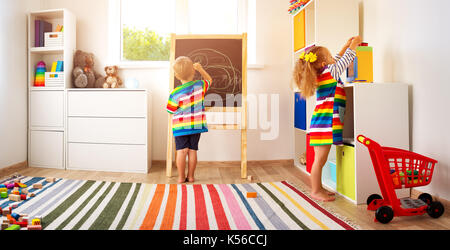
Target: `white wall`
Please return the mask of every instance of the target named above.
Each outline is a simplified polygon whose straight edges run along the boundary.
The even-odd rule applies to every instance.
[[[277,139],[270,141],[261,141],[260,134],[261,130],[249,130],[248,135],[248,160],[293,159],[293,95],[288,87],[291,77],[291,30],[290,17],[286,11],[287,7],[285,1],[259,0],[257,10],[259,51],[262,55],[265,68],[261,70],[249,70],[248,75],[248,94],[279,94],[280,106],[279,116],[280,120],[280,135]],[[44,0],[44,8],[67,8],[77,16],[77,49],[93,52],[96,56],[98,70],[102,70],[108,60],[108,0],[81,0],[77,1],[67,0]],[[165,160],[166,156],[167,132],[167,115],[165,108],[169,92],[169,68],[164,69],[122,69],[120,74],[124,80],[133,77],[139,80],[142,87],[148,89],[152,94],[153,117],[152,140],[152,160]],[[240,133],[235,131],[212,131],[203,135],[200,144],[199,161],[240,161]]]
[[[450,200],[450,132],[448,128],[450,121],[449,103],[450,85],[448,78],[448,58],[450,58],[450,33],[448,26],[450,19],[448,12],[450,8],[450,1],[440,0],[421,1],[417,0],[365,0],[360,3],[362,17],[361,23],[363,39],[374,47],[374,81],[379,82],[398,82],[410,84],[410,118],[411,150],[415,152],[435,159],[439,161],[432,183],[428,186],[419,190]]]
[[[22,0],[18,1],[10,0],[0,0],[0,73],[1,77],[0,86],[0,169],[19,163],[23,162],[27,160],[27,41],[27,14],[30,10],[40,8],[41,6],[41,1],[35,0]]]

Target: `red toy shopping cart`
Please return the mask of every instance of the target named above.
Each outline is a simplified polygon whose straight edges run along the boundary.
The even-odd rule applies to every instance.
[[[396,194],[395,189],[410,188],[428,185],[431,182],[434,169],[437,161],[427,157],[408,151],[400,149],[380,146],[378,143],[362,135],[358,135],[357,140],[368,148],[376,175],[382,195],[374,194],[367,199],[368,210],[375,211],[375,220],[384,224],[388,223],[396,216],[408,216],[421,215],[428,213],[431,218],[439,218],[444,212],[444,206],[439,202],[433,201],[432,196],[426,193],[421,194],[417,199],[406,198],[398,199]]]

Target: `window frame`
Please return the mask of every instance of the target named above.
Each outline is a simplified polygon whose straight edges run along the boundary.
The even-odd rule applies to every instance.
[[[155,69],[165,69],[170,67],[170,61],[126,61],[122,60],[123,50],[123,35],[122,12],[121,6],[123,0],[109,0],[109,36],[108,34],[109,42],[109,50],[107,62],[111,65],[116,65],[122,69],[144,69],[148,68]],[[256,52],[256,0],[239,0],[238,17],[238,33],[248,33],[249,28],[253,32],[254,40],[248,47],[253,46],[254,55],[253,62],[249,62],[248,67],[258,69],[263,68],[263,64],[257,63],[259,58]],[[184,22],[187,20],[176,19],[174,30],[178,32],[180,22]],[[175,0],[177,5],[180,4],[187,4],[187,0]],[[252,14],[249,11],[248,4],[253,4]],[[255,20],[249,20],[250,15]],[[186,7],[186,16],[188,15],[188,11]],[[184,34],[187,32],[179,32]]]

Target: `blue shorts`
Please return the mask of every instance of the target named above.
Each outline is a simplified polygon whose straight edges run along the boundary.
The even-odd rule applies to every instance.
[[[183,136],[175,137],[176,150],[178,151],[179,150],[187,149],[187,148],[191,150],[198,151],[198,145],[201,135],[201,133],[197,134]]]

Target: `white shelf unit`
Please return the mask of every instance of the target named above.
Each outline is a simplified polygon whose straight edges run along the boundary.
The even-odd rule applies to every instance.
[[[364,135],[380,143],[381,145],[409,150],[409,104],[408,85],[397,83],[379,83],[359,84],[346,85],[347,105],[344,124],[343,138],[346,145],[334,147],[328,158],[334,158],[337,164],[336,171],[337,181],[334,186],[329,179],[323,179],[324,185],[336,191],[344,197],[356,204],[365,204],[368,197],[372,194],[381,194],[369,153],[366,147],[355,140],[358,135]],[[296,129],[296,153],[301,152],[301,148],[306,146],[305,132]],[[410,193],[409,189],[396,190],[399,197],[409,197]],[[296,160],[296,166],[306,172],[305,167],[300,165]],[[329,171],[325,166],[324,171]]]
[[[66,90],[71,87],[71,70],[73,67],[73,57],[76,46],[76,18],[68,9],[55,9],[53,10],[36,11],[28,14],[28,76],[27,81],[29,98],[28,155],[28,160],[29,166],[34,167],[65,169],[65,156],[66,124],[65,120],[66,112]],[[35,47],[35,20],[42,20],[51,23],[54,31],[57,24],[64,26],[64,45],[56,47]],[[64,61],[64,85],[60,87],[34,87],[36,65],[40,61],[44,61],[46,65],[46,71],[50,71],[53,61]]]
[[[333,53],[337,53],[349,38],[359,34],[359,9],[357,0],[311,0],[292,17],[294,32],[294,37],[293,46],[294,52],[299,53],[305,48],[314,45],[327,47]]]

